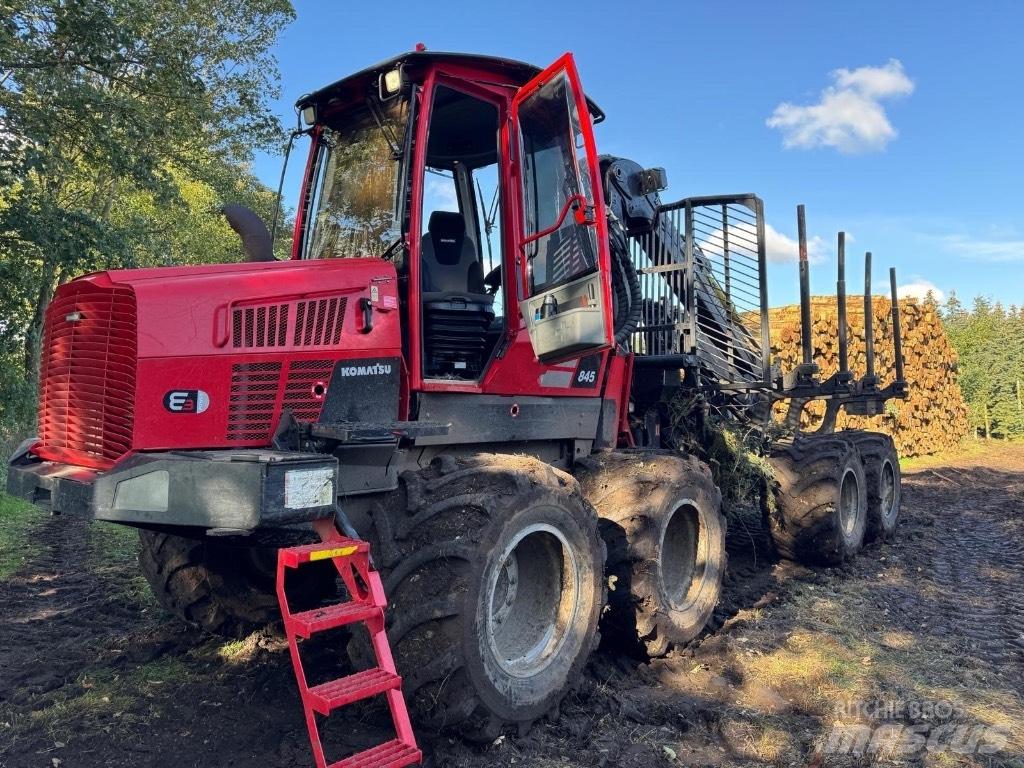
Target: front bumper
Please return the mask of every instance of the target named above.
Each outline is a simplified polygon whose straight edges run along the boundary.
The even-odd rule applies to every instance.
[[[105,472],[41,460],[29,454],[27,443],[13,455],[8,468],[7,492],[54,513],[146,526],[191,526],[240,533],[263,527],[279,527],[334,516],[338,488],[338,461],[332,456],[256,449],[191,451],[133,454]]]

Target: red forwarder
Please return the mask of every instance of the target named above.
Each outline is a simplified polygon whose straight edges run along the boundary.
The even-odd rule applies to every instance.
[[[544,69],[499,58],[415,51],[364,70],[302,98],[297,104],[311,147],[300,199],[291,261],[274,262],[268,233],[251,213],[233,206],[228,215],[247,247],[246,264],[99,272],[61,286],[47,314],[41,376],[39,433],[10,460],[8,489],[53,512],[124,523],[141,531],[141,567],[164,605],[207,630],[234,634],[274,617],[276,548],[326,537],[333,545],[283,550],[280,573],[321,557],[351,559],[338,567],[371,630],[379,664],[354,683],[304,691],[308,718],[356,695],[398,690],[379,611],[387,590],[390,641],[413,715],[423,725],[490,739],[510,724],[522,727],[555,710],[587,661],[606,601],[606,577],[615,577],[604,621],[605,633],[654,656],[699,634],[718,600],[724,568],[724,529],[719,491],[706,464],[678,449],[682,434],[703,435],[710,415],[751,426],[767,422],[773,402],[788,398],[793,428],[807,401],[828,400],[825,427],[767,447],[778,481],[766,497],[767,521],[782,555],[832,563],[853,555],[867,538],[892,534],[899,508],[899,469],[890,439],[870,432],[832,432],[837,410],[878,414],[887,398],[905,395],[900,353],[893,382],[884,387],[872,368],[859,381],[846,369],[846,321],[840,323],[841,372],[822,381],[811,357],[805,237],[800,209],[804,361],[795,371],[779,372],[769,360],[763,206],[753,194],[662,201],[665,172],[597,153],[592,126],[605,116],[584,94],[570,54]],[[345,622],[289,613],[290,638]],[[363,563],[366,547],[336,546],[334,526],[369,542],[382,582]],[[332,580],[307,579],[305,598],[314,603]],[[845,309],[845,269],[840,235],[839,306]],[[369,646],[356,639],[351,656],[364,666]],[[395,761],[415,758],[397,741]]]

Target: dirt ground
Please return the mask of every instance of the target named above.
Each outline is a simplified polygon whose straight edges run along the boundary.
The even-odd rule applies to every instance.
[[[725,597],[710,630],[695,644],[651,664],[602,649],[594,656],[579,691],[567,698],[557,723],[540,723],[527,736],[508,736],[480,748],[443,736],[421,735],[429,764],[437,766],[565,766],[779,765],[854,766],[873,764],[1024,766],[1024,446],[1000,446],[915,464],[905,470],[903,519],[896,543],[872,545],[845,568],[814,571],[774,560],[758,524],[733,525],[729,534],[730,567]],[[0,762],[3,768],[103,766],[311,766],[312,762],[286,647],[272,627],[236,643],[204,638],[164,613],[153,601],[135,566],[135,534],[113,526],[40,518],[7,501],[0,509]],[[351,749],[377,727],[376,712],[366,709],[332,723],[332,739]]]

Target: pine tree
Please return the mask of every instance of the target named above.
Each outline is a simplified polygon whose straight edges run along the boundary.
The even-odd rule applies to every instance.
[[[1000,302],[991,302],[984,297],[976,297],[970,311],[966,310],[952,291],[943,309],[943,318],[947,333],[959,356],[960,385],[969,407],[969,417],[975,432],[989,438],[1024,439],[1024,311],[1012,304],[1008,312]]]

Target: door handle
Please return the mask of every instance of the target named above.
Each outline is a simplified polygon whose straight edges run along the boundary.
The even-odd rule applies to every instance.
[[[359,302],[362,313],[363,321],[361,333],[368,334],[373,330],[373,306],[370,298],[366,297],[362,297]]]

